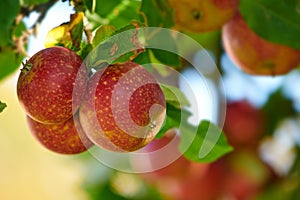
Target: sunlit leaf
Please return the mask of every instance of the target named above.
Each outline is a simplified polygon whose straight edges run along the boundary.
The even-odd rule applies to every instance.
[[[130,24],[116,31],[109,37],[98,45],[95,49],[90,56],[88,65],[92,66],[87,68],[95,67],[105,62],[110,63],[124,62],[127,61],[132,60],[136,57],[142,52],[144,52],[143,45],[140,41],[139,37],[140,31],[139,32],[140,24],[134,21]]]
[[[180,130],[181,134],[181,142],[179,148],[186,158],[193,161],[198,162],[212,162],[216,160],[226,154],[232,151],[233,149],[227,142],[225,135],[219,127],[208,121],[203,120],[196,129],[197,130],[195,133],[195,128],[188,124],[183,122],[182,126]]]
[[[219,127],[208,121],[204,120],[200,123],[198,127],[189,124],[188,120],[191,115],[191,113],[186,110],[182,108],[177,108],[171,104],[167,103],[167,114],[164,125],[160,131],[156,136],[156,138],[160,138],[164,135],[167,130],[175,128],[179,130],[181,138],[179,149],[187,159],[196,162],[212,162],[216,160],[226,154],[232,151],[233,149],[227,142],[225,135]]]
[[[240,0],[240,10],[242,15],[245,19],[250,28],[259,35],[265,39],[272,42],[290,46],[296,49],[300,49],[300,38],[299,40],[300,32],[300,4],[299,0],[283,0],[279,1],[269,0]]]
[[[100,26],[101,25],[110,25],[114,26],[118,29],[123,27],[130,23],[133,20],[139,20],[139,16],[137,12],[140,5],[140,1],[130,0],[113,0],[109,1],[99,0],[97,2],[95,13],[87,12],[86,15],[89,21],[89,25],[92,30],[93,30]]]
[[[92,43],[94,47],[95,47],[102,42],[107,39],[108,39],[108,37],[112,35],[116,30],[114,27],[114,26],[107,25],[103,25],[101,26],[97,29],[97,30],[93,39],[93,42]]]
[[[189,102],[182,91],[178,88],[174,86],[167,85],[161,84],[161,85],[166,101],[169,103],[178,108],[181,108],[185,106],[189,106],[190,104]]]
[[[59,46],[63,46],[72,50],[76,51],[80,50],[80,46],[82,38],[83,30],[83,20],[84,16],[83,12],[79,12],[75,14],[72,14],[70,18],[70,22],[66,23],[63,24],[50,30],[47,35],[45,41],[45,45],[46,47]]]

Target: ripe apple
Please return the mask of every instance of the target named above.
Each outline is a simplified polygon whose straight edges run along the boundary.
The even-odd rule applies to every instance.
[[[246,100],[240,100],[242,101],[229,102],[227,106],[225,121],[224,126],[224,131],[228,139],[228,142],[235,147],[241,147],[243,148],[247,146],[249,147],[254,146],[259,143],[259,139],[262,135],[264,130],[264,117],[261,111],[256,108],[252,105]]]
[[[88,139],[85,134],[80,124],[78,115],[76,115],[65,122],[54,124],[44,124],[36,121],[27,116],[27,123],[31,132],[34,136],[43,146],[52,151],[57,153],[64,154],[75,154],[80,153],[85,151],[93,145]]]
[[[164,134],[163,138],[157,139],[152,140],[148,145],[141,149],[144,152],[149,153],[148,159],[151,164],[154,168],[159,168],[161,169],[156,170],[148,173],[144,173],[143,176],[147,181],[152,182],[157,182],[159,179],[162,183],[164,180],[173,182],[178,181],[185,177],[188,172],[187,168],[192,163],[182,156],[181,155],[178,149],[180,138],[177,134],[175,130],[170,130]],[[176,160],[172,161],[174,162],[166,163],[170,165],[160,168],[161,163],[173,156]],[[153,156],[150,153],[155,151],[159,151],[159,155],[158,153],[157,156]],[[170,145],[168,152],[161,149],[166,147],[166,145]],[[136,161],[135,165],[139,165],[140,163]]]
[[[204,0],[206,1],[200,0],[169,0],[169,4],[174,10],[174,14],[175,26],[180,30],[191,32],[204,32],[213,31],[221,28],[221,26],[231,19],[236,11],[238,6],[239,0]]]
[[[225,50],[234,63],[244,71],[250,74],[261,75],[280,75],[285,74],[296,67],[300,62],[300,51],[284,45],[277,44],[267,41],[260,37],[251,30],[248,26],[243,18],[240,13],[237,13],[230,21],[223,26],[222,33],[222,38]]]
[[[74,107],[73,111],[77,110],[78,107],[86,86],[86,78],[84,70],[79,70],[83,60],[74,52],[64,47],[52,47],[50,48],[44,49],[38,52],[29,59],[24,65],[19,76],[17,87],[17,93],[19,101],[26,113],[28,115],[33,119],[42,123],[57,123],[62,122],[72,117],[73,114],[72,109],[72,103]],[[73,96],[73,90],[76,78],[78,79],[77,92]]]
[[[195,177],[191,176],[187,178],[184,182],[183,181],[178,189],[178,190],[171,194],[175,200],[191,200],[206,199],[204,200],[221,199],[219,195],[223,192],[224,178],[224,174],[226,174],[226,166],[219,162],[214,162],[216,163],[211,163],[206,170],[206,172],[201,176]]]
[[[267,184],[271,181],[272,176],[272,172],[270,168],[261,160],[256,150],[244,148],[227,155],[228,156],[224,158],[229,168],[224,178],[225,182],[223,185],[224,191],[225,191],[223,195],[224,199],[230,198],[235,199],[254,199],[257,195],[264,187]]]
[[[181,155],[178,149],[178,146],[180,142],[180,136],[172,129],[167,131],[162,138],[152,140],[148,145],[144,147],[141,151],[150,153],[147,160],[154,169],[158,166],[161,166],[161,163],[174,155],[179,156],[179,157],[168,165],[163,168],[150,172],[141,174],[142,179],[148,183],[155,186],[162,194],[169,197],[173,197],[181,193],[182,188],[184,183],[192,177],[195,179],[201,179],[206,174],[209,164],[203,163],[195,163],[186,159],[183,155]],[[150,152],[158,151],[160,156],[151,156]],[[172,145],[169,147],[169,151],[162,151],[162,148],[166,148],[166,145]],[[133,163],[135,167],[139,167],[140,163],[138,159],[138,161]]]
[[[84,129],[91,141],[101,147],[109,150],[121,152],[124,151],[134,151],[141,148],[150,142],[158,132],[165,118],[166,106],[163,92],[154,77],[143,67],[133,62],[128,62],[121,64],[116,64],[110,65],[104,69],[98,70],[91,78],[88,82],[87,92],[80,108],[80,121]]]

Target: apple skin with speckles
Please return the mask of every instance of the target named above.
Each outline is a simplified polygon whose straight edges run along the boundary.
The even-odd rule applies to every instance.
[[[19,101],[26,114],[36,121],[49,124],[54,123],[59,123],[67,120],[72,117],[74,112],[78,109],[84,93],[87,81],[87,76],[84,67],[81,67],[83,61],[75,52],[63,47],[50,47],[42,50],[33,55],[24,65],[19,76],[17,87],[17,93]],[[73,94],[75,79],[76,81],[76,92]]]
[[[154,77],[143,67],[133,62],[128,62],[121,64],[113,64],[99,70],[92,76],[88,83],[85,97],[79,111],[80,115],[80,121],[84,130],[91,141],[98,146],[107,150],[118,152],[129,152],[137,150],[149,143],[155,136],[163,124],[166,112],[166,105],[164,95],[159,85]]]
[[[240,69],[249,74],[258,75],[281,75],[285,74],[289,72],[295,68],[300,64],[300,51],[287,46],[270,42],[260,37],[254,32],[250,29],[242,15],[238,12],[230,21],[223,26],[222,31],[222,39],[224,46],[225,51],[231,59]]]
[[[190,32],[199,33],[213,31],[220,29],[223,25],[233,17],[238,7],[239,0],[204,0],[206,1],[200,0],[179,0],[181,1],[173,0],[168,0],[171,8],[173,8],[175,27],[180,30]]]
[[[36,139],[47,149],[54,152],[61,154],[76,154],[84,152],[89,148],[93,146],[91,142],[86,136],[79,122],[78,114],[64,122],[55,124],[44,124],[36,121],[32,119],[28,116],[26,118],[27,123],[31,132]]]

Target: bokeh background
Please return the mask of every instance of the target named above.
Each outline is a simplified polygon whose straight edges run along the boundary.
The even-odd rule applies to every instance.
[[[226,191],[219,199],[253,199],[242,196],[243,193],[254,193],[257,199],[298,199],[299,175],[297,161],[298,146],[300,142],[300,120],[299,116],[300,106],[300,71],[296,70],[285,76],[275,77],[259,77],[247,75],[235,66],[226,54],[222,54],[220,61],[226,95],[228,103],[243,102],[258,110],[264,108],[272,96],[275,102],[268,107],[272,114],[283,116],[273,133],[267,133],[255,147],[256,150],[237,147],[239,153],[230,155],[211,165],[186,163],[186,161],[179,161],[173,166],[173,170],[154,174],[142,175],[122,173],[106,167],[93,158],[88,152],[78,155],[70,156],[60,155],[44,149],[31,135],[25,121],[25,115],[17,100],[16,91],[16,84],[19,70],[4,79],[0,83],[1,101],[6,102],[8,107],[0,115],[0,199],[7,200],[27,199],[34,200],[56,200],[121,199],[171,199],[172,193],[177,193],[187,199],[201,199],[206,200],[211,197],[204,195],[210,193],[210,187],[217,187],[211,192]],[[60,24],[69,20],[70,14],[74,12],[68,3],[59,1],[51,8],[38,30],[38,34],[29,38],[28,52],[29,56],[44,48],[43,42],[48,31]],[[204,106],[201,118],[210,117],[211,108],[216,106],[211,104],[211,96],[202,92],[198,97]],[[185,72],[190,79],[190,84],[195,87],[195,91],[200,93],[203,83],[188,70]],[[257,122],[250,119],[242,125],[241,135],[252,126],[256,126]],[[39,15],[34,13],[24,20],[29,28]],[[228,177],[223,174],[217,177],[203,174],[229,173]],[[292,108],[293,113],[282,114],[282,110],[286,110]],[[191,195],[196,191],[202,191],[201,197]],[[217,184],[222,178],[226,179],[222,187]],[[232,123],[239,120],[239,115],[230,119]],[[191,174],[182,176],[187,169]],[[184,190],[178,189],[182,182]],[[219,167],[226,169],[224,173]],[[230,191],[236,195],[225,193]],[[243,181],[235,177],[242,177]]]

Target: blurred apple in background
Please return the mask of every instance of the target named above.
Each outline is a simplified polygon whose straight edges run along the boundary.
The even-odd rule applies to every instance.
[[[229,141],[235,145],[238,149],[214,162],[208,164],[191,162],[187,160],[182,156],[171,164],[159,170],[148,173],[142,174],[142,178],[147,182],[155,186],[163,194],[166,199],[177,200],[196,200],[203,199],[207,200],[224,199],[231,199],[242,200],[251,199],[258,195],[264,186],[271,180],[273,173],[271,169],[260,159],[256,146],[263,131],[263,119],[260,111],[253,106],[248,101],[243,100],[238,102],[230,102],[228,105],[228,114],[226,120],[227,125],[226,130],[231,131],[228,135]],[[159,149],[168,144],[174,137],[176,132],[172,130],[166,133],[162,139],[156,139],[149,144],[146,148],[149,152]],[[156,160],[151,160],[154,165]]]
[[[300,51],[284,45],[277,44],[267,41],[260,37],[251,30],[248,26],[246,22],[243,18],[240,13],[237,13],[230,21],[223,26],[222,31],[222,39],[224,46],[225,50],[234,63],[244,71],[250,74],[261,75],[280,75],[285,74],[297,67],[300,62]]]
[[[198,163],[191,162],[181,155],[174,161],[170,163],[166,166],[153,172],[145,173],[141,175],[144,180],[149,183],[156,186],[161,193],[167,197],[172,197],[179,192],[178,191],[181,186],[182,182],[184,182],[187,177],[201,177],[205,172],[208,167],[208,164]],[[146,146],[143,150],[147,152],[151,152],[159,150],[170,143],[173,139],[174,140],[172,144],[174,151],[173,153],[176,155],[180,155],[178,151],[178,146],[180,141],[180,137],[176,136],[177,132],[173,128],[165,134],[163,138],[159,139],[155,139]],[[159,158],[153,157],[149,157],[152,166],[160,166],[161,160],[165,158],[170,157],[170,154],[165,152],[161,151],[162,152]]]
[[[227,107],[225,121],[224,128],[223,128],[226,135],[230,144],[237,148],[248,146],[249,148],[250,146],[255,147],[259,143],[259,139],[261,138],[264,131],[264,127],[265,121],[263,114],[259,109],[254,107],[251,103],[246,100],[238,100],[240,101],[228,102]]]

